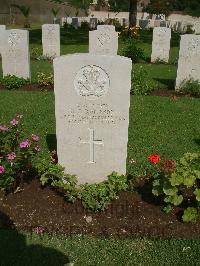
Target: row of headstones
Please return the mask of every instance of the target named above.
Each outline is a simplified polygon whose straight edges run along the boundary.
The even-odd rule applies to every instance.
[[[3,75],[13,75],[25,78],[30,78],[31,74],[30,75],[29,34],[27,30],[6,30],[4,26],[0,26],[0,36],[4,36],[0,40],[0,52],[2,56],[2,61]],[[181,39],[176,85],[177,89],[183,80],[192,78],[196,80],[200,80],[200,68],[198,62],[200,55],[200,35],[183,35]],[[115,27],[110,25],[98,25],[97,30],[90,31],[89,36],[89,53],[99,55],[117,55],[118,49],[118,34],[115,30]],[[162,27],[154,28],[153,35],[151,62],[168,62],[170,50],[171,29]],[[43,54],[49,57],[54,58],[60,56],[60,26],[56,24],[46,24],[42,26],[42,34]],[[186,62],[184,67],[182,61]]]
[[[72,25],[73,28],[78,29],[80,26],[81,28],[82,23],[87,22],[89,25],[90,29],[96,29],[98,24],[102,24],[106,22],[108,19],[109,18],[104,18],[86,17],[63,17],[61,20],[61,26],[64,26],[65,23]],[[127,26],[129,24],[129,20],[125,18],[119,18],[118,20],[121,26]]]

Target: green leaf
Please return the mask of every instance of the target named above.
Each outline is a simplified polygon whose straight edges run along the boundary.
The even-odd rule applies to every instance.
[[[172,186],[178,186],[182,184],[183,182],[183,176],[182,176],[178,173],[172,173],[172,174],[169,180]]]
[[[196,188],[198,189],[195,189],[194,194],[196,196],[196,200],[199,201],[200,201],[200,189]]]
[[[166,195],[171,196],[173,196],[177,194],[178,190],[177,188],[172,186],[168,180],[166,180],[163,185],[163,191]]]
[[[190,174],[189,176],[184,177],[184,185],[188,187],[191,187],[195,184],[196,178],[195,176]]]
[[[184,212],[184,213],[182,217],[183,221],[186,222],[191,222],[196,220],[198,216],[198,214],[197,209],[192,207],[188,207]]]
[[[163,211],[167,213],[167,214],[171,212],[173,208],[172,207],[172,206],[168,204],[168,205],[163,208]]]
[[[176,195],[174,196],[169,196],[165,197],[164,201],[167,203],[170,203],[174,205],[174,206],[178,206],[182,203],[183,199],[183,196],[181,195]]]

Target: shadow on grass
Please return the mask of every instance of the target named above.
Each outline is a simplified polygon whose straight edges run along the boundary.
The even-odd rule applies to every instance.
[[[57,143],[56,134],[47,134],[46,139],[46,144],[47,142],[48,149],[50,152],[55,151],[57,151]]]
[[[194,139],[194,142],[198,145],[200,146],[200,139]]]
[[[166,89],[173,90],[174,90],[175,86],[175,80],[171,79],[164,79],[158,78],[154,78],[154,80],[166,86],[168,88]]]
[[[57,250],[52,248],[48,248],[38,244],[36,245],[27,245],[27,241],[25,236],[16,230],[13,223],[8,216],[1,212],[0,213],[0,265],[6,265],[21,266],[26,265],[33,266],[37,265],[38,266],[46,265],[51,266],[49,265],[63,266],[69,263],[69,259],[63,254]],[[37,242],[41,242],[40,241],[37,236]],[[7,229],[12,228],[12,231]],[[41,238],[42,240],[42,235]]]
[[[34,43],[35,44],[42,44],[42,30],[40,29],[32,29],[34,30],[30,30],[29,35],[31,45],[32,44]]]

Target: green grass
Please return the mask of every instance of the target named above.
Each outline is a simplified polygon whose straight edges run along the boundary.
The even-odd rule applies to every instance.
[[[147,156],[152,153],[159,153],[164,159],[176,159],[180,157],[187,151],[195,152],[199,150],[200,138],[199,120],[200,114],[200,99],[184,98],[178,98],[177,102],[167,97],[137,96],[131,96],[130,118],[128,156],[128,160],[133,159],[138,163],[135,165],[128,164],[128,172],[134,174],[135,169],[140,168],[140,165],[147,165]],[[4,122],[8,121],[17,114],[23,114],[24,120],[25,133],[30,135],[32,133],[39,134],[41,137],[43,152],[44,156],[50,147],[51,151],[55,146],[55,126],[54,103],[54,97],[53,93],[37,92],[32,92],[2,91],[0,101],[0,120]]]
[[[74,263],[74,266],[101,265],[119,266],[136,265],[200,265],[200,256],[199,258],[200,249],[199,240],[157,240],[135,239],[104,239],[80,236],[70,236],[72,237],[49,235],[46,234],[40,237],[34,234],[30,235],[31,234],[18,233],[14,231],[8,231],[0,230],[0,265],[3,266],[28,266],[54,265],[58,266],[65,265],[68,263]]]

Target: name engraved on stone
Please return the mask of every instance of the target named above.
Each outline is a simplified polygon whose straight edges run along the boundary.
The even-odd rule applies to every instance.
[[[80,69],[77,74],[74,81],[74,87],[78,95],[82,96],[87,98],[87,100],[95,100],[104,95],[108,92],[110,85],[110,80],[108,75],[105,70],[100,67],[93,65],[89,65]]]
[[[121,121],[125,121],[125,118],[121,117],[121,116],[116,114],[112,108],[107,105],[109,104],[77,104],[76,107],[69,110],[68,109],[64,117],[67,118],[67,123],[80,124],[87,124],[95,122],[95,123],[104,124],[116,124],[116,123]]]
[[[88,163],[92,164],[95,163],[95,155],[94,153],[95,149],[95,145],[100,145],[104,146],[104,144],[102,140],[95,140],[94,133],[94,129],[88,128],[89,132],[89,140],[84,141],[80,140],[80,143],[83,144],[89,144],[90,155],[89,158],[90,158],[88,162]]]
[[[8,42],[9,46],[14,48],[19,42],[20,44],[20,37],[16,32],[12,32],[12,34],[11,32],[8,38]]]

